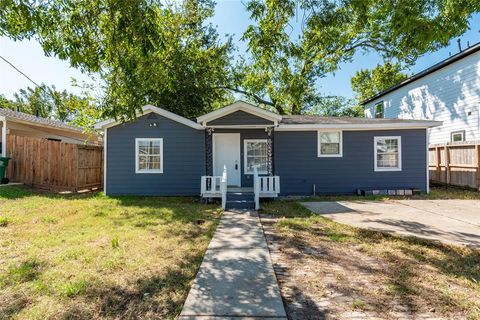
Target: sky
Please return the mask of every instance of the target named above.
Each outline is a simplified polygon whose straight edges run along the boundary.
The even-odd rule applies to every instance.
[[[89,81],[89,77],[83,74],[78,70],[70,67],[68,62],[54,57],[46,57],[40,45],[34,41],[26,41],[16,42],[4,37],[0,37],[0,55],[8,60],[37,83],[44,83],[48,85],[53,85],[60,90],[65,89],[74,93],[79,93],[80,89],[71,85],[72,76],[79,81]],[[211,21],[217,28],[220,35],[232,35],[239,52],[245,51],[247,45],[239,40],[249,24],[249,17],[241,0],[224,0],[217,2],[216,12]],[[358,52],[353,62],[344,64],[335,73],[318,81],[319,91],[325,95],[340,95],[351,98],[355,97],[350,86],[350,79],[357,70],[371,68],[381,62],[380,57],[373,53],[365,55]],[[2,60],[0,60],[0,94],[12,99],[14,93],[21,89],[29,86],[33,87],[32,83]],[[433,53],[428,54],[418,59],[416,64],[408,71],[411,73],[417,73],[442,60],[448,58],[450,54],[458,53],[457,38],[451,40],[450,46]],[[471,29],[460,38],[464,49],[469,41],[471,45],[480,42],[480,14],[476,14],[472,18],[470,25]]]

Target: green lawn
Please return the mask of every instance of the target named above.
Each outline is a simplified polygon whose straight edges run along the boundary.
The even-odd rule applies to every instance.
[[[178,315],[221,215],[218,206],[200,204],[197,199],[186,198],[130,197],[106,197],[100,193],[64,196],[33,192],[27,188],[1,187],[0,192],[0,318],[29,319],[46,319],[139,318],[146,319],[173,318]]]
[[[313,301],[320,301],[326,305],[327,314],[333,317],[343,318],[348,312],[364,312],[364,317],[393,318],[401,317],[414,318],[480,319],[480,251],[472,249],[441,244],[413,237],[394,236],[375,231],[356,228],[341,224],[313,213],[295,201],[276,201],[263,204],[263,212],[268,216],[274,216],[274,220],[262,219],[263,226],[272,230],[267,243],[280,253],[273,256],[273,263],[286,266],[286,276],[280,275],[280,284],[289,315],[298,318],[309,318],[315,311]],[[434,190],[434,194],[445,197],[440,191]],[[449,198],[456,197],[450,193]]]

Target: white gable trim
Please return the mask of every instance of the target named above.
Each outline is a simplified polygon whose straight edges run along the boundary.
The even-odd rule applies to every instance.
[[[153,112],[164,117],[180,123],[198,130],[202,130],[203,128],[202,126],[188,119],[166,110],[152,105],[146,105],[142,107],[142,112],[138,112],[136,115],[137,119],[139,117]],[[104,129],[116,126],[123,122],[114,119],[111,119],[96,123],[94,127],[96,129]]]
[[[246,102],[242,101],[237,101],[232,104],[222,108],[206,114],[197,118],[197,122],[205,126],[207,122],[211,121],[229,114],[238,111],[243,111],[254,115],[274,122],[274,125],[277,125],[282,118],[281,116],[275,113],[265,110]]]

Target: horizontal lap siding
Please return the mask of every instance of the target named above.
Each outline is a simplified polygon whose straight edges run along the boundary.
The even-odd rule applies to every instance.
[[[227,115],[211,121],[206,124],[210,126],[229,125],[271,125],[274,123],[268,120],[243,111],[236,111]]]
[[[317,131],[275,132],[275,174],[280,176],[282,195],[308,195],[313,193],[313,184],[316,184],[316,193],[333,194],[345,194],[354,193],[357,188],[371,189],[404,188],[417,188],[426,191],[426,143],[425,130],[399,130],[395,131],[343,131],[343,157],[335,158],[317,158]],[[396,172],[374,172],[374,136],[402,136],[402,171]]]
[[[108,129],[107,164],[107,193],[111,195],[129,194],[142,195],[198,195],[200,191],[200,177],[205,174],[205,135],[203,130],[196,130],[167,118],[151,114],[141,117],[137,121],[113,127]],[[163,138],[163,173],[135,173],[135,138]],[[156,122],[156,126],[149,125]]]
[[[437,144],[450,142],[450,136],[453,131],[465,130],[467,141],[480,139],[480,116],[479,112],[480,96],[480,51],[471,55],[387,94],[365,105],[365,117],[374,117],[375,104],[384,100],[386,118],[417,119],[426,119],[442,121],[444,125],[430,129],[430,144]]]

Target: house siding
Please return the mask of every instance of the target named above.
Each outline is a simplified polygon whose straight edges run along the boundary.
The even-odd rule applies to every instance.
[[[240,164],[241,174],[241,187],[253,187],[253,174],[244,174],[244,139],[266,139],[268,138],[267,134],[264,129],[242,129],[238,130],[232,129],[216,129],[213,133],[240,133],[240,160],[241,166]]]
[[[325,158],[317,158],[317,131],[307,131],[275,132],[274,147],[275,175],[280,176],[281,186],[281,195],[312,195],[314,183],[318,194],[353,194],[357,188],[366,189],[387,189],[416,188],[427,191],[426,154],[426,130],[417,130],[360,131],[343,131],[343,157]],[[374,136],[402,136],[402,171],[390,172],[374,172]]]
[[[108,129],[107,144],[107,160],[106,189],[108,195],[165,195],[169,196],[180,195],[200,195],[200,177],[205,174],[205,135],[203,130],[197,130],[167,118],[152,113],[141,117],[135,121],[113,127]],[[163,173],[135,173],[135,138],[163,138]],[[149,125],[156,122],[156,126]]]
[[[375,104],[384,101],[385,118],[422,119],[444,121],[442,126],[430,129],[430,144],[449,143],[451,132],[465,130],[465,140],[470,141],[480,139],[480,116],[479,112],[480,100],[480,51],[460,60],[374,100],[365,105],[365,116],[373,118],[375,114]]]
[[[273,122],[268,120],[240,110],[229,114],[211,121],[206,124],[209,126],[233,125],[273,125]]]

